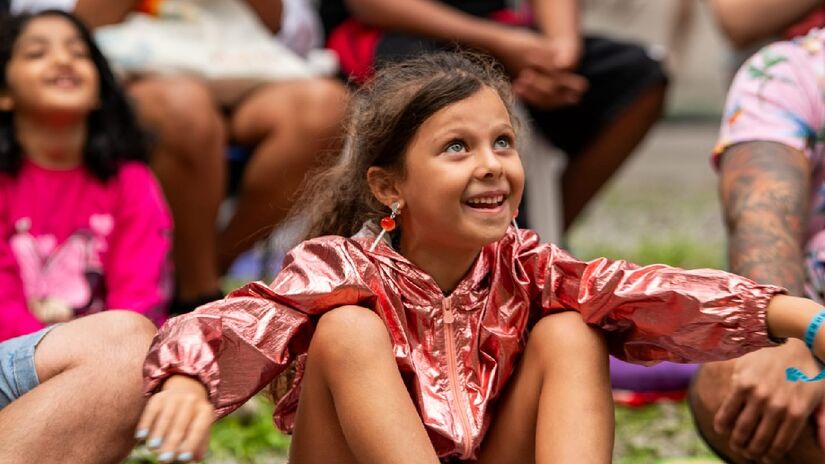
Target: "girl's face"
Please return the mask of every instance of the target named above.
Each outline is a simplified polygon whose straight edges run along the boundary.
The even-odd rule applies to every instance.
[[[495,90],[485,86],[472,96],[448,106],[435,113],[422,124],[411,141],[405,157],[406,176],[395,184],[404,205],[399,218],[403,232],[402,241],[410,240],[419,245],[424,243],[461,249],[476,249],[499,239],[504,235],[516,212],[523,192],[524,172],[515,144],[516,135],[507,109]]]
[[[4,109],[18,113],[34,114],[48,117],[85,116],[98,105],[99,77],[88,47],[78,31],[70,21],[57,16],[45,16],[33,19],[27,24],[14,45],[11,58],[5,70],[8,88],[0,91]]]

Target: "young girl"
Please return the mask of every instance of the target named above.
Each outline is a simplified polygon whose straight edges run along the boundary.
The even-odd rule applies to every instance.
[[[253,283],[162,327],[145,364],[146,390],[152,394],[136,435],[158,450],[162,461],[187,461],[202,455],[211,422],[235,409],[292,365],[291,387],[277,404],[273,420],[280,429],[294,433],[290,453],[292,463],[610,462],[613,428],[606,345],[622,358],[638,361],[706,361],[733,357],[801,334],[819,307],[808,300],[779,295],[784,290],[715,270],[684,271],[660,265],[640,267],[621,261],[580,262],[552,244],[541,244],[535,233],[510,227],[522,194],[524,174],[516,147],[517,133],[507,80],[484,60],[457,54],[433,54],[384,69],[355,99],[347,151],[338,165],[316,180],[303,205],[311,220],[310,238],[292,251],[272,285]],[[825,356],[825,337],[818,338],[816,352]]]
[[[55,10],[38,14],[4,18],[0,30],[0,152],[0,341],[36,331],[47,325],[105,309],[127,309],[139,312],[158,323],[163,321],[167,301],[171,218],[158,186],[146,164],[147,145],[126,100],[87,29],[73,16]]]

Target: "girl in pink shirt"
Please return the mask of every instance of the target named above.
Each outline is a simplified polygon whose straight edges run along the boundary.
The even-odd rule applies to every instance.
[[[58,11],[48,11],[9,19],[0,30],[0,80],[0,268],[0,341],[33,332],[47,325],[107,309],[127,309],[140,312],[157,323],[163,322],[168,295],[171,218],[157,183],[146,164],[147,143],[124,96],[106,62],[87,31],[74,17]]]

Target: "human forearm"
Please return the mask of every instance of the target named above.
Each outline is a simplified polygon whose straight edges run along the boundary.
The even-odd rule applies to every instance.
[[[282,12],[282,0],[246,0],[247,3],[257,15],[261,21],[273,34],[279,32],[281,28]]]
[[[493,52],[497,45],[499,37],[505,27],[488,20],[472,16],[449,6],[430,0],[406,0],[402,2],[395,0],[346,0],[346,4],[355,16],[365,23],[384,29],[409,33],[443,41],[453,41],[463,45]]]
[[[822,4],[822,0],[797,0],[793,1],[781,0],[711,0],[710,3],[720,27],[727,37],[736,47],[743,48],[770,37],[779,33],[816,7]]]
[[[780,144],[769,142],[747,142],[732,147],[722,155],[720,190],[724,215],[729,234],[729,258],[732,271],[761,283],[778,285],[787,288],[792,295],[801,295],[804,287],[804,269],[802,252],[805,226],[807,221],[809,170],[807,161],[802,153]]]
[[[541,32],[546,36],[553,38],[572,39],[580,39],[580,28],[579,7],[578,0],[532,0],[531,4],[532,6],[536,24]]]
[[[810,323],[815,315],[824,309],[822,305],[809,299],[784,295],[778,295],[772,298],[767,308],[767,323],[770,336],[777,338],[790,338],[803,339]],[[817,345],[816,352],[820,358],[825,358],[825,336],[817,336],[815,340],[821,340]]]

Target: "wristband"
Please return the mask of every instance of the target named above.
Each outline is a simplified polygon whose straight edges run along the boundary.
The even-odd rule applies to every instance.
[[[813,317],[804,335],[804,341],[807,347],[813,351],[813,346],[815,338],[820,328],[825,320],[825,309],[823,309]],[[816,377],[807,377],[802,371],[797,368],[788,368],[786,371],[786,379],[791,382],[810,382],[819,381],[825,379],[825,370],[821,371]]]

